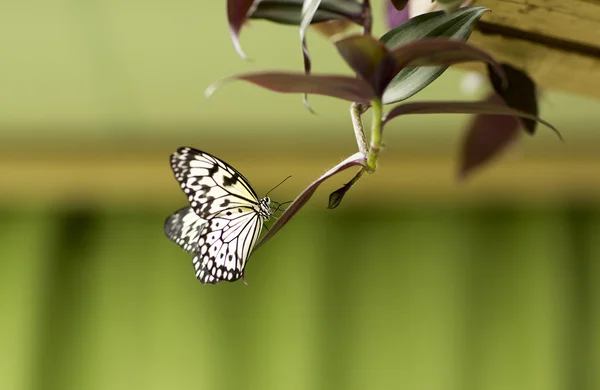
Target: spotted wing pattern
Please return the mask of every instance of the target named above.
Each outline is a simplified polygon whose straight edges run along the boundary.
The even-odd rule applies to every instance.
[[[241,207],[253,207],[258,213],[260,209],[258,196],[247,180],[234,168],[210,154],[188,147],[184,147],[177,150],[171,157],[171,165],[176,178],[187,197],[190,204],[195,213],[201,218],[207,220],[223,210]]]
[[[215,284],[221,281],[234,281],[242,277],[247,260],[260,235],[263,223],[269,217],[268,198],[266,198],[266,206],[262,206],[256,193],[244,176],[228,164],[209,154],[192,148],[185,147],[177,150],[171,157],[171,167],[183,191],[187,196],[191,207],[182,209],[167,218],[165,229],[167,236],[187,251],[194,253],[193,264],[197,279],[204,284]]]
[[[166,220],[164,226],[164,232],[167,237],[178,245],[185,251],[189,253],[195,253],[198,249],[198,241],[202,228],[206,221],[198,217],[196,213],[189,206],[181,209],[170,215]]]
[[[247,260],[260,235],[263,223],[262,217],[252,208],[240,208],[223,212],[209,220],[202,230],[198,244],[199,251],[193,256],[193,264],[197,279],[206,284],[214,284],[224,280],[232,282],[242,277]]]

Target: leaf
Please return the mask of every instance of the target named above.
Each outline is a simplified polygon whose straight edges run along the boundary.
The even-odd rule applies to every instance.
[[[420,40],[409,42],[399,46],[392,50],[390,54],[396,61],[400,70],[408,66],[442,65],[447,66],[458,63],[476,61],[486,62],[489,67],[489,71],[494,74],[494,79],[500,85],[506,84],[507,80],[503,67],[498,63],[486,52],[476,47],[465,42],[443,38],[425,38]]]
[[[235,49],[242,58],[246,59],[246,55],[241,48],[239,41],[239,35],[241,28],[246,21],[249,13],[256,0],[227,0],[227,10],[230,32]]]
[[[295,25],[300,26],[302,22],[302,11],[305,0],[261,0],[256,8],[250,17],[252,19],[263,19],[282,24]],[[359,25],[363,24],[362,5],[354,0],[321,0],[321,3],[313,16],[311,23],[319,23],[330,20],[343,19],[350,20]]]
[[[481,114],[474,117],[464,138],[460,153],[459,174],[459,178],[466,179],[473,171],[490,162],[511,144],[517,140],[520,133],[520,123],[517,118],[510,116]],[[485,102],[489,103],[504,104],[502,99],[495,93],[492,93]]]
[[[299,32],[303,55],[305,73],[309,75],[311,68],[311,62],[310,57],[306,43],[306,34],[309,27],[312,21],[321,2],[321,0],[304,0],[302,9],[301,18],[300,30]]]
[[[386,87],[395,74],[396,64],[394,60],[383,43],[369,35],[354,35],[342,39],[335,42],[335,46],[340,54],[344,59],[357,74],[361,78],[369,82],[379,98]]]
[[[436,0],[437,5],[438,4],[439,8],[446,12],[447,13],[452,13],[456,11],[461,5],[463,2],[463,0]]]
[[[479,61],[486,62],[491,65],[493,70],[498,73],[500,82],[506,81],[503,69],[489,54],[475,47],[464,42],[442,38],[426,38],[401,45],[390,51],[385,46],[382,42],[368,35],[352,35],[339,40],[335,44],[337,50],[358,76],[369,82],[379,97],[383,94],[391,80],[403,69],[409,66],[440,65],[449,65],[462,62]]]
[[[390,2],[394,9],[399,11],[405,9],[406,5],[408,4],[408,0],[391,0]]]
[[[386,12],[388,29],[392,29],[407,21],[410,17],[409,11],[409,7],[397,8],[394,6],[393,2],[388,3]],[[405,1],[408,2],[408,0]]]
[[[474,25],[489,8],[483,7],[466,7],[458,10],[450,16],[441,11],[423,14],[410,19],[406,22],[391,30],[380,38],[390,50],[391,50],[405,43],[425,38],[444,37],[462,41],[466,41],[472,32]],[[383,104],[389,104],[404,100],[412,96],[427,86],[442,74],[448,68],[444,66],[429,66],[431,67],[406,68],[399,72],[391,82],[383,95]]]
[[[364,166],[366,159],[363,153],[357,152],[332,168],[324,174],[318,179],[311,183],[307,188],[302,191],[282,214],[276,222],[272,225],[267,233],[256,246],[254,250],[255,250],[267,241],[289,222],[289,221],[309,200],[320,185],[322,183],[331,177],[340,172],[354,166]]]
[[[342,200],[345,195],[364,173],[365,172],[362,168],[350,181],[340,188],[330,194],[329,199],[328,208],[333,209],[337,208],[341,203]]]
[[[337,20],[331,20],[323,22],[315,23],[311,26],[314,30],[326,38],[330,38],[345,31],[351,26],[351,22],[344,20],[339,19]]]
[[[522,70],[514,67],[509,64],[503,63],[501,65],[504,70],[507,77],[507,84],[503,85],[501,79],[488,68],[488,75],[496,92],[504,101],[508,106],[528,113],[532,115],[537,116],[539,112],[535,82]],[[531,119],[522,119],[523,124],[527,132],[532,135],[535,133],[537,122]]]
[[[311,68],[311,60],[307,45],[306,44],[306,33],[321,2],[321,0],[304,0],[301,16],[300,32],[299,30],[302,51],[304,70],[306,75],[310,74]],[[313,112],[308,102],[308,95],[304,93],[303,102],[304,106],[311,112]]]
[[[535,120],[545,125],[555,132],[562,141],[561,133],[552,125],[548,122],[538,117],[509,107],[503,104],[497,104],[486,102],[456,102],[430,101],[428,102],[416,102],[404,103],[394,107],[387,115],[383,121],[384,125],[398,116],[412,114],[485,114],[506,115],[531,119]]]
[[[295,25],[300,25],[302,20],[302,7],[305,0],[227,0],[228,17],[230,30],[233,43],[238,53],[242,58],[247,58],[241,48],[239,41],[239,35],[242,27],[248,19],[263,19],[282,24]],[[321,0],[321,4],[312,18],[311,23],[319,23],[331,20],[349,20],[359,25],[363,24],[362,6],[354,0]]]
[[[376,95],[370,85],[364,80],[346,76],[328,75],[308,75],[295,73],[281,72],[261,72],[238,75],[218,81],[207,88],[205,94],[208,99],[219,88],[224,84],[230,81],[237,80],[243,80],[273,91],[283,93],[308,93],[334,97],[353,102],[361,102],[366,103],[372,100]]]

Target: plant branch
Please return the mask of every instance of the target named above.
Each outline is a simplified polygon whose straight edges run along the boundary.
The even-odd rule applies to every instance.
[[[371,173],[375,171],[380,150],[382,146],[382,103],[380,99],[374,99],[371,104],[373,110],[372,114],[371,137],[371,141],[370,146],[368,151],[366,169]]]
[[[350,112],[352,121],[352,123],[356,139],[359,152],[363,153],[365,155],[367,154],[368,146],[365,134],[361,116],[363,112],[362,106],[358,103],[355,102],[351,104]]]

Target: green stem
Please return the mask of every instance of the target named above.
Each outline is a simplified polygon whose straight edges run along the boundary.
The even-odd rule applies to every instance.
[[[371,102],[372,112],[371,139],[371,141],[367,157],[367,170],[371,172],[371,173],[375,171],[380,150],[382,146],[382,104],[380,99],[376,99]]]

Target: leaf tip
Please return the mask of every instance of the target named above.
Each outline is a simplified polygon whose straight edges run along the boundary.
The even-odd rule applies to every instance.
[[[204,95],[206,99],[210,99],[217,89],[221,88],[227,81],[227,79],[222,79],[224,80],[219,80],[213,83],[206,88],[204,92]]]
[[[317,113],[313,110],[308,101],[308,94],[304,94],[303,99],[303,104],[305,109],[310,113],[314,115],[317,115]]]

